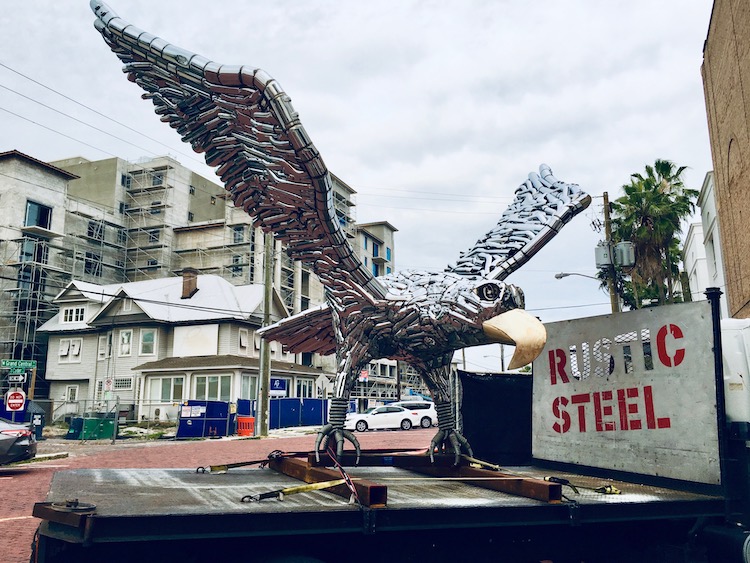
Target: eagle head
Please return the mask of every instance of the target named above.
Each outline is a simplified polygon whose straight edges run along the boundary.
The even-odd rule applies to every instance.
[[[404,326],[403,330],[394,332],[391,337],[411,355],[422,358],[463,348],[493,343],[509,344],[517,347],[508,369],[520,367],[532,361],[540,353],[546,342],[546,332],[541,322],[524,310],[524,295],[519,287],[499,281],[459,275],[449,272],[434,273],[409,270],[379,278],[388,290],[387,298],[396,317],[392,319],[393,327]]]

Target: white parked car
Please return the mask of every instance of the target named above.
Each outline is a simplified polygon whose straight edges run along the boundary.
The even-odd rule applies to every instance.
[[[368,409],[363,413],[351,413],[347,414],[344,426],[345,429],[363,432],[369,429],[399,429],[407,430],[411,429],[414,424],[411,412],[402,407],[398,406],[387,405]]]
[[[391,403],[387,406],[400,406],[410,411],[412,423],[423,428],[427,428],[437,424],[437,414],[435,409],[434,402],[426,400],[404,400]]]

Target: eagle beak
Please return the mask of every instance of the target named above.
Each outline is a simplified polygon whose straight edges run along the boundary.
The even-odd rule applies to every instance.
[[[482,326],[485,333],[492,341],[516,346],[515,352],[507,369],[515,369],[531,363],[541,352],[546,342],[546,330],[541,322],[536,318],[522,309],[511,309],[484,322]]]

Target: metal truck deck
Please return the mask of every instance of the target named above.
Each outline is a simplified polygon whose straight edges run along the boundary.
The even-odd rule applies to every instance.
[[[215,555],[225,545],[235,549],[250,549],[263,558],[293,544],[318,557],[332,556],[331,562],[343,556],[332,543],[357,546],[358,560],[367,561],[386,546],[412,545],[446,555],[460,543],[474,548],[504,545],[505,551],[573,540],[584,532],[590,539],[592,528],[601,527],[605,534],[648,534],[643,522],[667,523],[685,533],[695,519],[724,515],[723,497],[624,482],[530,466],[503,468],[513,475],[540,480],[550,476],[569,480],[578,491],[563,485],[561,500],[546,502],[475,486],[480,480],[433,477],[398,467],[356,467],[346,470],[354,481],[366,480],[387,486],[387,505],[381,508],[362,507],[324,489],[253,502],[240,502],[243,497],[300,485],[301,481],[267,468],[233,469],[225,473],[197,473],[195,469],[85,469],[56,472],[46,502],[36,504],[34,515],[41,518],[39,549],[51,553],[50,545],[82,548],[74,554],[81,561],[105,556],[117,561],[116,545],[126,544],[130,562],[137,544],[150,554],[157,545],[169,550],[186,549],[184,562],[210,544]],[[69,499],[79,499],[79,508],[67,509],[59,506]],[[594,492],[605,485],[620,494]],[[482,550],[472,556],[481,559]],[[38,560],[56,561],[48,556]]]

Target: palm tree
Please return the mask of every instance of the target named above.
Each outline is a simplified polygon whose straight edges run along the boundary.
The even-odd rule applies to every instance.
[[[680,248],[678,236],[681,232],[681,222],[694,211],[698,191],[684,187],[682,175],[686,167],[677,167],[670,161],[657,159],[654,165],[645,165],[645,174],[635,173],[631,175],[630,183],[622,186],[625,195],[612,203],[612,223],[614,240],[630,240],[635,246],[636,264],[629,273],[636,307],[640,306],[640,296],[655,288],[660,304],[674,301],[674,281],[679,275]]]

